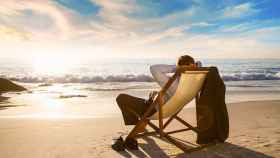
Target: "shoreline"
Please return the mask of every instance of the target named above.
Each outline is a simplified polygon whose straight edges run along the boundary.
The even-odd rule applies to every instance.
[[[34,114],[32,115],[20,115],[0,116],[0,119],[43,119],[41,120],[48,119],[52,120],[57,119],[62,119],[60,120],[66,119],[71,120],[71,119],[75,120],[80,119],[93,119],[116,118],[122,118],[122,116],[120,112],[118,113],[111,113],[113,114],[95,116],[89,115],[69,115],[55,116],[42,116]],[[253,103],[274,102],[280,102],[280,99],[269,100],[265,100],[264,98],[264,100],[246,101],[235,102],[225,103],[227,104],[227,108],[241,104],[246,104],[250,103],[255,104]],[[190,110],[194,110],[195,106],[194,108],[195,105],[189,105],[189,106],[184,108],[182,111],[182,112]],[[17,108],[17,106],[5,106],[5,105],[2,107],[7,108]],[[1,109],[1,105],[0,107]]]

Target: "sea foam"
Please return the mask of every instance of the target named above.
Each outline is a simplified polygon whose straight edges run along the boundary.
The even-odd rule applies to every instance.
[[[61,77],[30,77],[26,76],[22,77],[5,77],[11,80],[20,82],[29,83],[87,83],[108,82],[154,82],[154,78],[150,75],[142,74],[138,75],[130,74],[123,74],[125,75],[120,74],[120,75],[97,76],[76,76],[68,75]],[[272,72],[274,73],[239,73],[223,74],[221,75],[224,81],[242,81],[261,80],[280,80],[280,72],[276,72],[278,73]]]

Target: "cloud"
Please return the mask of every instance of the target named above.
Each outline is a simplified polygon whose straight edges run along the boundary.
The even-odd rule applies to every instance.
[[[197,23],[192,24],[192,26],[205,27],[211,26],[215,25],[207,22],[199,22]]]
[[[254,5],[250,2],[246,2],[248,3],[244,3],[233,6],[226,7],[223,11],[223,16],[221,17],[226,18],[241,18],[247,16],[249,16],[255,14],[259,12],[259,10],[254,8]]]
[[[128,17],[127,14],[136,10],[136,7],[133,1],[125,1],[127,0],[121,1],[112,1],[96,0],[92,0],[95,4],[100,6],[101,8],[97,14],[97,15],[101,20],[101,21],[105,28],[106,27],[118,30],[128,29],[133,27],[138,24],[138,21],[133,19],[133,18]]]
[[[31,35],[27,32],[22,30],[19,30],[15,28],[3,26],[0,25],[0,36],[2,40],[7,40],[16,41],[14,40],[20,41],[25,40],[29,40]]]
[[[143,4],[139,5],[138,1],[124,0],[109,1],[103,0],[90,0],[93,5],[99,8],[86,16],[81,15],[78,10],[64,5],[55,1],[43,1],[33,0],[23,1],[11,0],[0,2],[0,36],[5,37],[4,39],[12,39],[34,41],[41,41],[49,48],[49,43],[58,44],[64,44],[68,51],[75,47],[83,47],[82,51],[93,52],[122,53],[132,55],[131,53],[136,53],[144,55],[167,56],[177,55],[188,50],[193,50],[199,52],[193,56],[226,56],[223,53],[231,54],[248,55],[252,52],[259,52],[271,48],[275,52],[280,49],[274,44],[267,42],[277,40],[276,35],[279,29],[273,28],[272,24],[268,27],[263,20],[253,21],[250,18],[258,15],[262,10],[256,9],[256,5],[252,2],[248,2],[236,5],[225,6],[223,5],[215,6],[207,1],[198,1],[191,3],[188,7],[178,10],[175,9],[170,12],[162,14],[159,16],[149,16],[149,8]],[[139,16],[146,11],[145,16]]]
[[[22,9],[29,9],[35,12],[47,15],[48,16],[53,20],[55,25],[59,30],[60,31],[63,38],[67,38],[67,37],[71,30],[71,26],[67,18],[67,12],[50,2],[49,3],[45,1],[27,1],[22,7]]]
[[[272,34],[267,35],[268,29],[263,34],[259,35],[253,32],[248,33],[241,36],[235,36],[235,37],[223,35],[197,35],[191,36],[187,38],[180,38],[179,40],[171,42],[167,42],[162,44],[155,44],[149,47],[150,51],[159,56],[170,57],[179,56],[187,52],[189,54],[197,58],[280,58],[279,53],[280,47],[277,43],[266,42],[261,39],[266,39],[272,36]]]
[[[12,5],[16,1],[10,1],[10,3],[5,3],[4,7],[10,5],[10,12],[15,12],[14,16],[20,17],[25,10],[30,10],[35,13],[31,14],[29,19],[35,19],[38,14],[46,16],[52,20],[54,26],[45,26],[46,30],[34,31],[37,29],[29,26],[33,23],[36,27],[36,22],[25,20],[29,23],[14,24],[12,19],[12,25],[17,25],[18,27],[22,27],[31,32],[33,36],[36,40],[40,39],[49,39],[53,38],[58,39],[60,38],[68,40],[83,40],[93,41],[96,43],[101,43],[105,42],[110,43],[121,43],[127,41],[133,45],[138,44],[145,44],[149,42],[156,42],[166,38],[174,38],[184,35],[185,30],[192,26],[206,27],[210,24],[206,22],[199,22],[192,24],[192,16],[196,13],[197,9],[196,7],[190,7],[187,9],[178,11],[158,18],[154,17],[144,19],[133,17],[133,13],[141,13],[146,7],[137,5],[136,1],[121,0],[115,1],[91,0],[93,4],[100,7],[96,15],[91,16],[91,18],[87,18],[81,17],[70,10],[70,9],[52,1],[41,1],[29,0],[31,1],[26,1]],[[40,19],[45,18],[41,16]]]
[[[220,31],[226,33],[238,33],[248,31],[256,28],[255,27],[255,26],[251,24],[253,23],[244,22],[246,23],[242,23],[234,25],[225,25],[220,27],[219,30]]]
[[[3,19],[4,16],[19,15],[19,12],[18,11],[13,9],[13,7],[12,3],[7,3],[7,1],[3,2],[0,3],[2,3],[0,7],[0,15]]]
[[[2,25],[6,25],[8,27],[23,28],[28,31],[32,34],[31,40],[33,38],[37,39],[44,38],[49,36],[48,34],[54,34],[54,36],[50,36],[51,37],[66,39],[72,30],[71,31],[71,26],[68,17],[70,13],[62,7],[57,5],[51,1],[38,1],[34,0],[24,1],[18,1],[13,0],[9,1],[1,2],[0,23],[2,20]],[[53,22],[53,26],[44,26],[46,31],[36,32],[36,29],[33,29],[32,26],[40,26],[40,19],[35,20],[40,14],[40,18],[44,18],[45,15],[45,20],[47,20],[46,18],[50,18]],[[27,11],[30,11],[28,17],[26,14]],[[49,32],[53,27],[54,29]],[[5,7],[7,9],[1,9]],[[17,34],[13,34],[16,36]]]

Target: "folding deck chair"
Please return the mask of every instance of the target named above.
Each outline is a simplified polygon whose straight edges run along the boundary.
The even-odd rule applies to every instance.
[[[172,134],[190,130],[198,134],[199,130],[195,127],[194,127],[188,123],[178,116],[178,114],[183,108],[186,105],[195,98],[196,100],[196,105],[199,95],[199,93],[202,87],[209,69],[207,68],[184,67],[179,73],[175,73],[166,84],[159,92],[153,103],[150,106],[135,126],[131,131],[126,138],[139,138],[147,136],[159,135],[160,138],[165,138],[169,142],[173,144],[185,152],[188,152],[200,149],[202,146],[195,148],[190,149],[186,149],[186,147],[183,143],[178,141],[169,134]],[[163,97],[170,86],[179,74],[181,75],[179,82],[178,87],[174,95],[163,105]],[[187,128],[166,132],[164,130],[171,122],[174,118],[175,119],[180,122],[187,127]],[[156,131],[150,132],[144,132],[146,125],[150,125],[149,126]],[[149,114],[154,107],[159,106],[157,111],[150,117]],[[151,120],[158,120],[158,126],[152,123]],[[164,124],[163,119],[168,118],[168,119]]]

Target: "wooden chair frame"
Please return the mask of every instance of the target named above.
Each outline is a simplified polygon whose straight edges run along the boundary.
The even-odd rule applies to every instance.
[[[126,139],[131,138],[140,138],[146,136],[150,136],[159,135],[160,139],[164,138],[169,142],[173,144],[185,152],[189,152],[198,150],[204,147],[209,146],[207,145],[201,145],[197,147],[190,149],[186,149],[186,145],[183,143],[175,139],[174,137],[170,136],[170,134],[172,134],[187,131],[192,131],[196,133],[200,133],[199,132],[198,128],[193,126],[185,121],[181,118],[178,115],[182,109],[178,112],[173,115],[164,123],[163,122],[162,113],[163,97],[168,89],[175,80],[178,75],[179,74],[186,71],[207,71],[210,69],[206,68],[186,67],[181,67],[181,69],[174,74],[168,81],[165,85],[159,92],[154,101],[149,107],[142,117],[140,117],[140,119],[135,126],[131,131],[126,138]],[[163,130],[175,119],[187,127],[182,129],[166,132]],[[158,106],[159,118],[158,127],[154,124],[148,119],[150,112],[154,109],[157,104]],[[155,131],[149,132],[144,132],[145,129],[148,124]],[[198,94],[195,98],[196,105],[199,98],[199,96]]]

